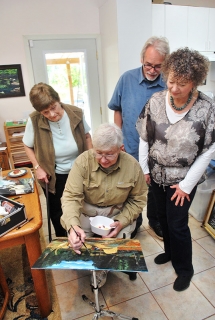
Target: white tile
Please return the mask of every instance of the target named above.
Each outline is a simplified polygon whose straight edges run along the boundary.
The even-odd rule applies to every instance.
[[[215,267],[213,268],[212,268],[203,272],[199,273],[192,278],[192,281],[195,285],[210,302],[215,308]]]
[[[201,320],[215,314],[215,309],[201,293],[191,282],[190,286],[186,291],[178,292],[174,291],[172,285],[170,285],[154,291],[152,293],[156,300],[159,305],[169,320],[177,320],[181,319],[186,320]]]
[[[158,253],[158,254],[162,252],[163,250],[162,248],[154,238],[146,231],[141,231],[143,232],[138,233],[136,237],[140,242],[144,256],[145,257],[146,257],[153,254]]]
[[[168,262],[162,265],[159,265],[155,264],[154,259],[157,255],[153,255],[145,258],[147,267],[148,268],[148,272],[142,273],[140,273],[140,277],[142,278],[149,289],[151,291],[156,290],[154,289],[160,288],[174,282],[176,278],[176,275],[171,263],[172,262]]]
[[[209,234],[207,237],[197,240],[196,242],[203,248],[211,255],[215,258],[215,239],[213,239]]]
[[[213,267],[215,266],[215,260],[212,255],[203,249],[201,245],[200,245],[197,243],[201,240],[197,240],[199,241],[193,242],[193,258],[194,274],[195,274]]]
[[[205,229],[201,226],[202,224],[202,223],[198,221],[194,218],[190,216],[189,217],[189,225],[191,233],[192,239],[196,240],[204,237],[208,235]]]
[[[166,317],[161,309],[153,297],[151,293],[147,293],[145,294],[117,305],[111,307],[110,309],[115,312],[123,314],[123,315],[137,318],[140,320],[167,320],[168,318]]]
[[[125,301],[138,296],[144,293],[148,292],[148,289],[143,281],[137,273],[137,279],[134,281],[129,280],[129,279],[128,275],[121,272],[109,272],[107,276],[107,280],[106,283],[101,289],[108,307]]]
[[[94,293],[93,293],[89,284],[89,278],[87,275],[86,277],[80,278],[76,280],[70,281],[60,285],[56,286],[57,293],[59,300],[59,302],[61,309],[62,320],[70,320],[75,319],[79,317],[85,316],[95,311],[94,310],[91,305],[87,303],[82,299],[82,295],[86,295],[93,303],[95,301],[94,297]],[[104,300],[99,290],[99,303],[107,307]]]

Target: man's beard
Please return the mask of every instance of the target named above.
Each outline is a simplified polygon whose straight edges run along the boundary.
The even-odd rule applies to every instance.
[[[149,79],[148,76],[147,72],[145,75],[145,77],[146,79],[151,82],[155,81],[159,76],[159,74],[155,75],[153,79]],[[151,76],[152,78],[152,75]]]

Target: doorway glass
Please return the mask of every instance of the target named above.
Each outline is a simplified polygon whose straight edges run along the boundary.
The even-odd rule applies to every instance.
[[[58,93],[62,102],[67,104],[71,104],[80,107],[83,111],[87,122],[91,127],[91,119],[89,105],[88,86],[87,82],[86,69],[86,60],[84,51],[78,52],[45,53],[45,58],[47,70],[48,80],[49,83]]]
[[[29,40],[29,48],[31,57],[34,83],[42,82],[51,84],[59,94],[62,102],[75,105],[83,109],[84,111],[85,118],[93,133],[96,128],[101,124],[102,120],[100,96],[97,51],[96,40],[92,38],[86,39],[86,38],[76,39],[39,39]]]

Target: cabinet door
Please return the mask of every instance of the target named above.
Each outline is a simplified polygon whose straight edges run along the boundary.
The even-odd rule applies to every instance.
[[[209,8],[197,7],[188,7],[188,44],[189,48],[200,51],[208,51],[208,28],[209,12]]]
[[[215,51],[215,8],[209,8],[209,20],[208,37],[208,51]]]
[[[165,36],[165,9],[164,11],[165,5],[161,4],[153,4],[152,7],[152,36]]]
[[[165,17],[166,15],[165,24],[165,35],[169,41],[170,47],[171,52],[181,47],[183,47],[188,46],[187,37],[188,11],[188,7],[186,6],[177,6],[165,5]]]

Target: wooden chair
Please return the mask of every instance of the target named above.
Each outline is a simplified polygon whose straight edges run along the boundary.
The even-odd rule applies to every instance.
[[[2,289],[4,296],[4,302],[2,307],[0,311],[0,320],[2,320],[5,314],[7,307],[8,301],[9,303],[10,294],[8,286],[6,280],[3,270],[1,266],[1,263],[0,266],[0,285]]]

